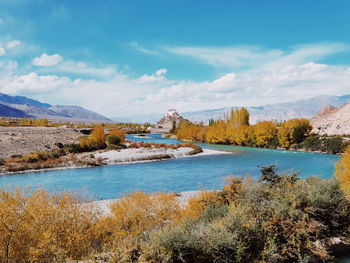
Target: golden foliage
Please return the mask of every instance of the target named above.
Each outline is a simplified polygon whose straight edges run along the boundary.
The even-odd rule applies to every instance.
[[[305,137],[309,134],[312,128],[308,119],[291,119],[283,123],[281,127],[278,131],[278,139],[281,146],[288,149],[293,144],[302,142]]]
[[[131,194],[127,194],[123,199],[117,201],[110,207],[113,215],[112,220],[117,235],[121,237],[128,236],[137,236],[146,231],[150,231],[155,229],[159,229],[165,225],[179,220],[181,213],[181,209],[179,203],[176,199],[175,194],[147,194],[140,192],[136,192]]]
[[[189,199],[187,204],[184,210],[184,215],[187,217],[192,217],[197,218],[201,216],[202,216],[203,212],[207,207],[212,206],[219,206],[223,204],[223,201],[220,195],[219,196],[219,191],[207,191],[203,190],[198,193],[199,194]]]
[[[37,126],[46,127],[50,126],[49,123],[48,119],[32,119],[24,118],[19,120],[19,125],[26,126]]]
[[[241,192],[243,189],[242,179],[230,176],[225,179],[226,183],[222,188],[221,191],[212,190],[214,191],[206,191],[204,190],[200,192],[195,196],[189,199],[183,213],[185,217],[192,217],[197,218],[203,215],[204,210],[209,207],[218,207],[224,205],[230,205],[233,207]]]
[[[227,123],[229,128],[237,128],[243,126],[249,126],[249,111],[245,108],[241,108],[237,109],[231,109],[230,114],[228,119],[227,117]]]
[[[86,149],[90,148],[90,147],[94,142],[90,137],[86,136],[79,138],[79,144],[82,149]]]
[[[254,130],[255,138],[257,146],[261,147],[265,147],[268,146],[269,142],[274,139],[277,134],[277,128],[275,124],[273,122],[269,121],[258,122],[254,127]]]
[[[341,187],[347,196],[350,198],[350,147],[348,147],[344,153],[342,155],[341,159],[337,162],[336,167],[335,176],[338,180],[340,183]]]
[[[79,259],[91,252],[91,242],[95,237],[93,226],[96,221],[96,217],[92,210],[87,205],[83,207],[80,200],[70,193],[66,193],[55,195],[50,195],[41,189],[31,194],[27,191],[18,189],[12,192],[0,190],[0,256],[1,262],[53,262],[61,260],[65,258],[75,259]]]
[[[106,135],[104,131],[104,128],[101,126],[96,126],[93,130],[90,136],[91,139],[95,142],[99,144],[103,144],[105,143]]]

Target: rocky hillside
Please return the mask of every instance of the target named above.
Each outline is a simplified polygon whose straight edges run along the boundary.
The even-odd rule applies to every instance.
[[[52,105],[45,103],[40,102],[23,96],[11,96],[1,93],[0,94],[0,116],[7,117],[17,117],[42,118],[46,118],[53,121],[72,122],[82,122],[86,123],[95,122],[112,122],[111,120],[97,113],[90,111],[78,106],[64,105]]]
[[[189,120],[184,119],[175,109],[169,109],[168,111],[163,118],[162,118],[157,122],[156,127],[152,132],[168,132],[172,129],[174,122],[175,124],[175,126],[178,127],[182,124],[181,123]]]
[[[320,110],[316,115],[316,116],[311,119],[311,123],[313,127],[312,133],[315,133],[321,135],[350,135],[350,101],[342,106],[338,107],[331,106],[327,106]]]

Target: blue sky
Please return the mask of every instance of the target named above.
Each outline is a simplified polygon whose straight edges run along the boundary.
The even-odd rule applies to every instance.
[[[128,1],[106,0],[102,1],[76,0],[0,0],[0,92],[28,96],[54,104],[77,104],[111,117],[122,117],[159,112],[174,107],[181,111],[199,110],[229,106],[258,105],[288,101],[324,94],[339,95],[350,93],[350,44],[349,23],[350,2],[318,0],[300,1],[167,1]]]

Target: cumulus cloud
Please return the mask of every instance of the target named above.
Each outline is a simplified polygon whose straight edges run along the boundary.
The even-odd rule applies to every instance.
[[[39,57],[37,57],[32,60],[32,65],[38,66],[49,67],[47,66],[52,66],[56,65],[62,61],[64,61],[63,60],[62,56],[58,54],[50,55],[44,53]]]
[[[232,69],[213,80],[202,81],[180,80],[169,79],[166,75],[168,69],[160,68],[154,72],[135,77],[118,72],[114,65],[95,65],[83,62],[65,61],[51,67],[42,67],[39,71],[19,74],[18,65],[15,61],[0,64],[0,92],[25,95],[29,94],[36,98],[40,98],[50,103],[57,103],[76,104],[90,109],[111,117],[139,115],[164,111],[168,108],[176,108],[180,111],[188,111],[235,106],[257,106],[271,103],[291,101],[324,94],[339,95],[349,93],[350,81],[350,67],[346,66],[321,64],[316,61],[328,55],[346,50],[346,46],[338,44],[328,44],[324,47],[312,45],[298,46],[289,51],[279,50],[267,50],[247,47],[247,52],[238,59],[237,49],[232,56],[239,60],[235,65],[240,65],[240,70]],[[90,79],[78,76],[63,77],[63,72],[89,75]],[[253,57],[260,62],[253,66]],[[217,61],[227,61],[220,57]]]
[[[0,83],[2,87],[2,92],[10,94],[20,94],[23,92],[27,94],[44,93],[53,92],[60,88],[64,88],[66,84],[68,86],[70,82],[69,78],[64,77],[60,77],[53,75],[49,75],[41,76],[36,73],[32,72],[25,75],[16,76],[12,76],[4,80],[0,80]]]
[[[149,82],[140,82],[140,78],[133,78],[119,73],[109,80],[93,80],[73,79],[51,75],[40,75],[33,73],[20,76],[13,76],[0,82],[1,91],[6,93],[37,94],[44,94],[47,101],[53,103],[61,102],[77,104],[99,112],[108,116],[126,116],[163,111],[170,107],[174,107],[182,111],[186,111],[215,108],[227,106],[261,105],[271,103],[290,101],[325,94],[339,95],[348,93],[350,84],[350,67],[332,66],[310,62],[306,64],[286,66],[276,70],[259,70],[226,74],[213,81],[201,81],[203,82],[169,80],[165,78]],[[158,76],[164,76],[165,71],[158,71]],[[156,76],[157,72],[147,76]]]
[[[181,106],[183,110],[207,109],[213,107],[252,105],[261,105],[271,103],[290,101],[325,94],[336,95],[349,93],[350,79],[349,68],[340,66],[330,66],[322,64],[310,63],[282,67],[278,70],[259,70],[226,74],[215,80],[210,82],[182,82],[162,88],[159,92],[149,94],[143,102],[146,106],[154,104],[159,107],[168,105]]]
[[[166,80],[165,75],[167,72],[167,70],[163,68],[158,70],[154,73],[155,74],[149,75],[146,74],[141,76],[137,81],[141,83],[152,82],[162,81]]]

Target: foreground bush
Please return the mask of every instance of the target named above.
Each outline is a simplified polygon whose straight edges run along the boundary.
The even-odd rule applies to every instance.
[[[348,147],[345,152],[342,156],[340,162],[339,160],[336,166],[336,170],[335,175],[336,177],[339,181],[343,190],[344,190],[346,194],[350,201],[350,147]]]
[[[317,241],[324,240],[334,237],[349,238],[350,214],[350,204],[345,198],[336,180],[324,180],[313,178],[306,180],[297,180],[296,174],[280,175],[270,168],[263,170],[262,183],[245,184],[235,200],[234,205],[226,204],[226,210],[224,202],[219,207],[217,198],[213,197],[214,205],[207,206],[200,218],[188,220],[177,226],[167,227],[153,234],[150,243],[149,257],[155,258],[154,262],[286,262],[329,262],[333,260],[328,248],[319,245]]]
[[[64,193],[56,195],[49,195],[46,191],[39,190],[31,194],[27,191],[18,189],[12,192],[0,190],[0,256],[1,262],[63,262],[66,258],[77,259],[84,257],[93,251],[91,240],[95,240],[94,225],[97,220],[96,214],[87,205],[83,207],[79,205],[82,200],[69,193]]]

